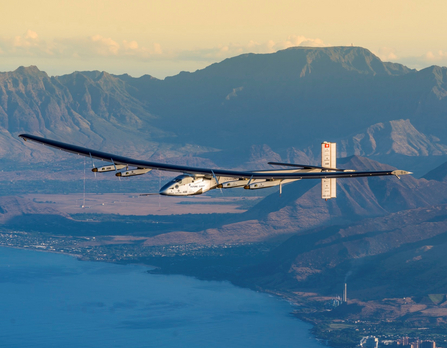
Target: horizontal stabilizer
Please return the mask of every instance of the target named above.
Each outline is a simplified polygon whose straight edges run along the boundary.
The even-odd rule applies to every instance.
[[[352,170],[336,168],[332,168],[319,166],[310,165],[294,164],[287,163],[273,162],[272,162],[268,162],[268,164],[273,165],[277,165],[295,167],[299,167],[305,169],[317,169],[335,171],[342,171],[340,172],[354,171]]]

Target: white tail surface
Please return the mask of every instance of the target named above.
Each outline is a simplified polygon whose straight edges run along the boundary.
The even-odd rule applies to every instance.
[[[322,149],[321,153],[322,159],[321,166],[328,168],[336,168],[336,143],[323,142],[321,149]],[[336,178],[330,179],[322,179],[321,187],[322,191],[322,198],[328,200],[326,199],[336,198]]]

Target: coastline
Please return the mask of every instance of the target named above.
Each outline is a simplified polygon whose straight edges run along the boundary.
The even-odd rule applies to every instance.
[[[82,346],[88,348],[100,346],[133,347],[161,346],[166,347],[191,346],[196,347],[226,347],[230,346],[287,347],[294,346],[294,342],[303,342],[300,346],[308,348],[322,347],[308,333],[309,326],[289,316],[290,304],[267,295],[234,286],[229,282],[201,281],[185,276],[151,276],[146,274],[147,266],[121,265],[109,262],[79,262],[74,258],[52,253],[42,254],[16,248],[2,248],[2,293],[7,294],[0,305],[5,314],[2,319],[4,330],[0,336],[1,341],[8,346],[27,346],[42,347],[55,345],[60,346],[61,341],[69,339],[69,347]],[[59,334],[54,338],[52,333],[54,329]]]
[[[16,246],[2,245],[0,245],[0,248],[8,248],[22,250],[36,251],[39,252],[50,253],[64,255],[70,256],[78,259],[79,261],[83,261],[82,259],[82,255],[80,254],[71,253],[67,253],[63,251],[51,250],[40,248],[33,248]]]
[[[364,302],[354,299],[350,299],[348,304],[329,309],[325,306],[331,297],[323,296],[313,292],[306,292],[267,286],[264,279],[258,279],[250,273],[263,257],[260,251],[251,245],[239,246],[231,248],[204,251],[188,254],[179,254],[174,245],[171,255],[169,247],[164,248],[161,256],[158,249],[149,256],[140,257],[128,256],[130,252],[127,246],[120,248],[115,245],[104,245],[96,249],[79,248],[79,244],[70,239],[71,247],[66,245],[55,250],[40,248],[38,243],[28,243],[26,248],[15,245],[1,245],[4,247],[45,252],[71,256],[80,261],[90,261],[111,263],[123,265],[128,264],[139,265],[149,268],[145,271],[150,274],[171,275],[181,275],[207,281],[227,281],[237,287],[271,295],[280,300],[288,302],[293,308],[289,313],[300,321],[311,325],[309,332],[316,340],[334,348],[342,347],[344,348],[355,347],[363,336],[372,335],[387,336],[395,338],[411,335],[428,339],[436,337],[442,342],[447,342],[447,336],[440,334],[436,331],[436,325],[427,324],[428,329],[424,331],[417,329],[425,325],[416,325],[409,328],[407,323],[397,316],[386,316],[403,304],[400,299],[387,299],[387,308],[379,301]],[[376,315],[385,308],[389,312]],[[75,252],[69,252],[74,246],[79,249]],[[365,309],[370,310],[369,314],[362,313]],[[385,325],[381,324],[385,319],[389,323]],[[430,318],[424,317],[425,323]],[[438,343],[437,345],[447,347]]]
[[[79,261],[96,262],[102,262],[120,265],[137,265],[149,268],[145,272],[150,274],[167,275],[180,275],[194,278],[195,279],[203,281],[211,281],[228,282],[234,286],[242,289],[246,289],[260,293],[263,293],[274,297],[279,301],[287,302],[291,307],[289,314],[295,317],[295,319],[307,324],[314,325],[312,322],[302,319],[296,315],[294,307],[298,306],[300,304],[291,297],[286,295],[285,293],[277,292],[262,288],[258,286],[245,283],[244,284],[228,278],[220,277],[204,277],[203,275],[186,272],[168,272],[164,270],[162,266],[156,264],[152,264],[138,260],[128,260],[124,261],[116,260],[99,260],[91,259],[90,256],[82,253],[68,253],[63,251],[44,249],[36,247],[25,247],[5,245],[0,245],[0,248],[7,248],[21,250],[42,252],[43,253],[49,253],[69,256],[74,258]],[[308,331],[316,341],[321,341],[318,337],[312,334],[312,328]]]

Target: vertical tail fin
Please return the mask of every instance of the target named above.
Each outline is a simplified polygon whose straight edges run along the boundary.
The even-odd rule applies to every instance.
[[[322,158],[322,167],[332,168],[336,168],[336,143],[322,142],[322,150],[321,154]],[[322,198],[326,200],[332,198],[336,198],[336,179],[334,178],[332,179],[322,179]]]

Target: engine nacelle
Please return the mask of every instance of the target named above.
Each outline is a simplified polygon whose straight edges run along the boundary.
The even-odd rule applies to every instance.
[[[153,169],[141,168],[136,168],[138,169],[129,170],[121,172],[116,173],[116,176],[121,177],[126,177],[140,175],[145,174],[152,170]]]
[[[241,187],[245,186],[248,182],[250,180],[246,179],[239,179],[241,180],[236,180],[224,182],[218,185],[217,188],[232,188]]]
[[[104,172],[108,172],[118,170],[120,170],[126,167],[126,165],[116,165],[116,169],[115,170],[115,165],[106,165],[108,166],[97,167],[99,168],[94,168],[93,167],[92,172],[97,172],[99,173]]]
[[[250,185],[246,185],[245,184],[244,189],[250,189],[250,190],[266,188],[272,187],[280,185],[281,181],[282,180],[268,180],[264,181],[260,181],[252,183]]]

